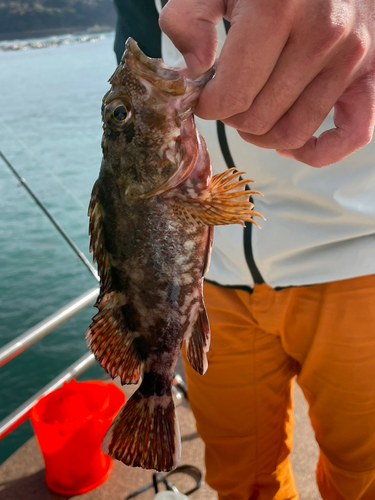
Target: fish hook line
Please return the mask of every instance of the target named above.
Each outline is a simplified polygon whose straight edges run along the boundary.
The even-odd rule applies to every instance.
[[[73,250],[79,258],[85,265],[94,276],[98,282],[99,278],[97,271],[68,235],[37,196],[29,186],[25,180],[18,172],[8,160],[0,150],[0,156],[4,162],[9,168],[22,185],[27,191],[36,203],[50,220],[56,228]]]
[[[86,207],[75,195],[63,182],[60,177],[55,174],[47,165],[38,154],[37,154],[28,146],[26,142],[19,137],[16,133],[4,120],[0,115],[0,120],[3,127],[8,130],[18,142],[28,155],[38,162],[38,165],[41,165],[50,175],[55,181],[71,197],[86,213]]]

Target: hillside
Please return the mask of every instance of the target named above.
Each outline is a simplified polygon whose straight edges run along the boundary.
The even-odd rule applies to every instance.
[[[40,0],[36,1],[14,0],[0,0],[0,38],[21,38],[27,36],[33,36],[34,32],[38,36],[45,34],[61,33],[74,31],[76,29],[86,29],[96,26],[115,27],[116,16],[112,0]]]

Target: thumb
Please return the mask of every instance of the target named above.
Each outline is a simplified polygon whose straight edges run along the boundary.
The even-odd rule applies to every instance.
[[[159,24],[162,30],[171,40],[184,57],[190,76],[194,79],[212,67],[215,61],[218,42],[217,32],[215,27],[221,20],[224,14],[224,0],[179,0],[169,0],[161,12],[159,19]]]

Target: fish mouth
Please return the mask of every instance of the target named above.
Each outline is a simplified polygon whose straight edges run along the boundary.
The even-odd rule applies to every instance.
[[[125,45],[125,52],[123,56],[130,67],[139,77],[143,78],[161,90],[173,96],[183,96],[187,94],[191,95],[193,101],[198,99],[201,90],[206,83],[211,80],[215,73],[215,69],[212,68],[195,80],[187,78],[186,74],[186,70],[168,67],[161,59],[150,58],[143,53],[134,39],[128,38]]]
[[[180,79],[180,72],[168,67],[167,67],[161,59],[157,59],[151,58],[145,55],[139,47],[136,41],[132,38],[128,38],[125,45],[125,49],[130,52],[141,65],[144,71],[148,69],[151,73],[153,75],[167,81],[174,81]]]

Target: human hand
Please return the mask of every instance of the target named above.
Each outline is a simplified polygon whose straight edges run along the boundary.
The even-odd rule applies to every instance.
[[[214,65],[218,41],[215,27],[224,17],[231,22],[231,27],[217,63],[216,76],[203,89],[194,114],[205,119],[220,120],[237,129],[244,140],[264,148],[276,149],[279,154],[294,158],[315,167],[321,167],[339,161],[371,141],[375,123],[375,0],[170,0],[161,12],[160,26],[184,56],[189,71],[194,78]],[[317,139],[313,135],[334,106],[334,128],[323,133]]]

